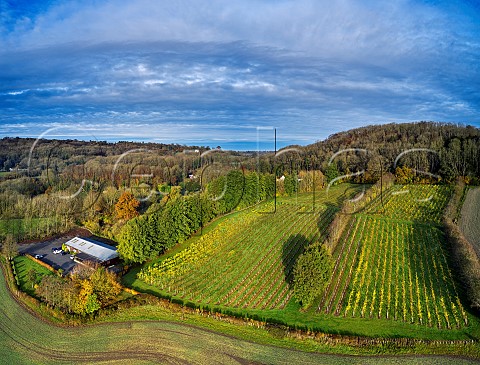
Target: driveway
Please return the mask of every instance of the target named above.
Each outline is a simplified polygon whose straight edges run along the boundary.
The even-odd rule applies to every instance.
[[[61,248],[62,244],[66,242],[75,236],[64,236],[62,237],[35,243],[20,245],[19,249],[19,253],[23,254],[27,253],[33,256],[37,254],[45,256],[40,260],[48,264],[57,270],[62,267],[64,274],[67,274],[75,267],[76,263],[71,259],[69,254],[64,255],[60,254],[53,254],[52,248]]]

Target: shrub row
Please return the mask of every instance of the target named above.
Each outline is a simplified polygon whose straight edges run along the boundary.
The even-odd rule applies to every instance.
[[[10,266],[13,272],[13,275],[15,279],[17,289],[18,288],[20,287],[20,283],[14,260],[12,260],[14,259],[10,260]]]

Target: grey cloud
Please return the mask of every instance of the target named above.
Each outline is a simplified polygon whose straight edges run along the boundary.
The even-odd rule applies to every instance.
[[[68,108],[92,107],[101,110],[107,108],[121,111],[163,108],[228,110],[274,108],[284,109],[301,108],[322,110],[327,109],[343,113],[345,108],[363,108],[367,111],[383,111],[385,116],[402,113],[406,118],[414,118],[413,109],[418,108],[417,104],[432,105],[432,109],[446,101],[455,104],[468,106],[469,102],[462,99],[461,93],[451,94],[442,81],[438,81],[435,74],[429,74],[424,71],[407,75],[381,67],[304,57],[266,47],[250,46],[244,43],[210,43],[156,42],[137,44],[133,47],[123,44],[105,44],[101,46],[83,46],[79,44],[13,54],[7,62],[0,62],[0,102],[3,106],[18,108],[32,107],[49,109],[57,107]],[[13,62],[19,70],[17,78],[11,68]],[[456,80],[449,80],[448,87]],[[461,80],[456,81],[459,89]]]
[[[293,141],[311,142],[341,129],[372,123],[420,120],[456,121],[480,124],[480,109],[479,22],[472,22],[476,15],[459,12],[453,17],[442,7],[408,1],[359,3],[349,0],[332,2],[302,1],[261,2],[252,0],[241,2],[173,2],[111,0],[103,2],[65,2],[29,16],[29,27],[13,26],[0,29],[0,106],[0,134],[25,133],[25,125],[36,130],[59,123],[95,125],[98,131],[110,137],[115,130],[120,135],[134,138],[133,131],[148,139],[147,125],[172,130],[165,138],[204,139],[214,135],[221,141],[235,138],[248,139],[250,127],[275,125]],[[118,124],[117,129],[101,128]],[[134,123],[139,128],[130,128],[128,123]]]
[[[298,1],[209,1],[167,1],[141,0],[137,1],[112,0],[100,2],[63,2],[29,20],[35,25],[30,29],[21,28],[5,35],[5,41],[13,47],[19,46],[31,48],[40,45],[56,44],[74,41],[87,42],[163,41],[168,40],[202,42],[228,42],[242,40],[258,44],[306,52],[318,56],[327,55],[344,58],[369,59],[374,55],[389,59],[445,53],[453,38],[450,15],[430,5],[409,1],[375,2],[302,0]],[[458,28],[464,28],[464,24],[454,24]]]

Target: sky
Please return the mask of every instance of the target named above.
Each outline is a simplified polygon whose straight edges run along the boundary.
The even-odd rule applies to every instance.
[[[0,0],[0,137],[9,136],[119,141],[130,140],[208,146],[242,150],[273,149],[274,128],[277,132],[277,147],[293,144],[305,145],[323,139],[336,132],[371,124],[420,121],[452,122],[480,126],[480,4],[476,1],[406,1],[232,0],[228,1],[90,0],[75,1],[39,0]]]

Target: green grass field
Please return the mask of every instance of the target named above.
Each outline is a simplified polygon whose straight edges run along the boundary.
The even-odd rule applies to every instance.
[[[266,329],[231,324],[192,314],[184,314],[180,311],[170,311],[158,305],[146,305],[117,311],[103,319],[107,323],[71,328],[53,326],[27,312],[15,301],[7,290],[3,270],[0,266],[0,358],[2,363],[14,365],[33,364],[76,364],[84,363],[107,364],[152,364],[156,363],[175,364],[181,363],[194,364],[378,364],[475,364],[475,361],[457,357],[423,356],[380,357],[333,355],[340,352],[362,354],[388,352],[383,346],[358,348],[341,345],[322,344],[314,341],[301,341],[280,336]],[[389,352],[398,353],[406,352],[447,353],[480,356],[478,346],[474,344],[464,348],[465,353],[447,343],[443,345],[429,348],[421,343],[403,350],[391,348]],[[320,354],[311,351],[321,351],[331,354]]]
[[[49,275],[53,275],[53,272],[42,266],[28,257],[24,256],[17,256],[14,260],[15,267],[19,281],[20,287],[21,290],[33,296],[35,292],[34,286],[35,282],[32,282],[29,277],[29,271],[34,270],[36,274],[36,282],[40,281],[42,276]]]
[[[464,339],[479,336],[479,321],[465,309],[448,263],[443,234],[438,223],[451,191],[449,186],[395,186],[385,194],[383,203],[378,199],[357,215],[352,216],[352,221],[333,254],[336,263],[334,273],[325,293],[315,302],[315,307],[303,313],[293,299],[288,283],[293,262],[303,247],[314,240],[323,238],[327,227],[345,194],[345,186],[340,185],[331,190],[329,196],[318,194],[315,214],[308,214],[311,196],[279,199],[276,214],[262,214],[273,209],[271,204],[267,203],[219,220],[209,227],[201,237],[194,237],[154,263],[133,270],[124,277],[124,283],[138,290],[165,297],[170,297],[204,306],[229,310],[238,314],[279,321],[291,325],[332,333],[387,337],[409,337],[435,339]],[[350,194],[355,192],[352,186],[348,186]]]
[[[16,219],[0,219],[0,237],[4,237],[8,233],[12,233],[17,240],[22,240],[47,236],[56,232],[58,227],[60,226],[60,222],[53,217],[49,217],[47,218]]]

